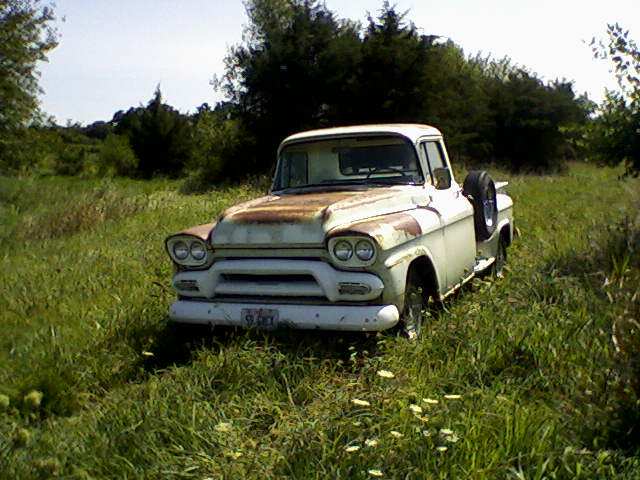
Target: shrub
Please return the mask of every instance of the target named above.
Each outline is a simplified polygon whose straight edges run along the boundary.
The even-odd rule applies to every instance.
[[[221,112],[207,110],[199,114],[195,127],[196,151],[191,162],[187,166],[188,176],[182,187],[182,192],[200,192],[210,189],[217,183],[246,177],[253,173],[251,168],[246,162],[246,154],[252,143],[250,136],[244,135],[239,121],[225,118]],[[274,152],[268,152],[267,156],[271,156]]]
[[[83,171],[86,160],[86,152],[84,148],[75,146],[68,145],[63,148],[56,157],[56,159],[53,167],[56,174],[61,175],[77,175]]]
[[[99,161],[99,168],[103,174],[108,174],[122,176],[133,176],[136,172],[138,164],[138,160],[130,145],[129,140],[124,136],[109,134],[105,140],[100,152]]]

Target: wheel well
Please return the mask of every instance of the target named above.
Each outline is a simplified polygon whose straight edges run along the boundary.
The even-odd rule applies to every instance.
[[[439,298],[439,289],[437,275],[434,267],[430,259],[426,256],[420,256],[412,261],[407,271],[407,280],[414,270],[419,276],[427,293],[434,298]]]
[[[511,233],[510,226],[508,223],[501,228],[500,233],[500,240],[505,242],[505,246],[510,246],[512,241],[511,237]]]

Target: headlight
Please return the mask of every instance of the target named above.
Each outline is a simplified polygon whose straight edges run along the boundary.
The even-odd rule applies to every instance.
[[[374,247],[370,241],[366,240],[361,240],[356,243],[355,251],[357,258],[363,261],[368,261],[372,259],[375,252]]]
[[[186,243],[182,241],[179,241],[174,244],[173,248],[173,252],[176,258],[180,260],[182,260],[186,259],[189,254],[189,249]]]
[[[202,242],[196,241],[195,241],[191,243],[190,250],[191,255],[195,260],[199,261],[205,258],[206,254],[206,249]],[[175,252],[175,247],[174,250]]]
[[[342,261],[347,261],[352,257],[353,253],[353,249],[350,243],[344,240],[341,240],[336,243],[333,250],[335,257]]]
[[[176,235],[167,239],[166,242],[167,251],[174,262],[183,267],[188,267],[199,268],[210,264],[212,259],[210,255],[211,250],[205,241],[194,236],[186,235]]]

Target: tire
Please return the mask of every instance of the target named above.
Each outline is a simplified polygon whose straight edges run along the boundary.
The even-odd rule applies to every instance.
[[[426,286],[417,269],[411,268],[407,276],[407,281],[405,289],[404,308],[400,320],[400,333],[405,337],[411,340],[415,340],[421,335],[423,328],[425,310],[428,304],[428,295]]]
[[[487,240],[495,231],[498,217],[498,213],[496,199],[496,191],[494,182],[486,171],[471,171],[465,179],[463,187],[463,193],[472,203],[474,211],[474,221],[476,236],[478,240]]]

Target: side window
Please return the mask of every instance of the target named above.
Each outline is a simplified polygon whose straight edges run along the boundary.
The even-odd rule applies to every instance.
[[[284,156],[282,166],[282,183],[284,184],[280,186],[285,188],[306,185],[308,182],[308,158],[306,152],[287,152]]]
[[[427,141],[422,143],[423,149],[426,156],[433,185],[438,185],[439,176],[437,170],[446,169],[448,168],[439,142],[435,141]]]

